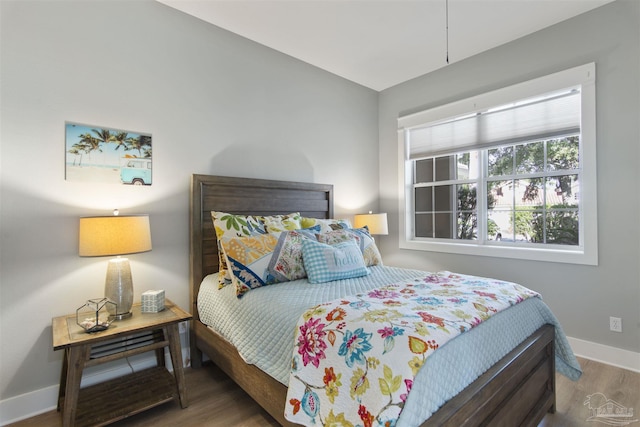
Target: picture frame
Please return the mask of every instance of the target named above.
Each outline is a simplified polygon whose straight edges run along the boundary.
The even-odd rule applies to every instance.
[[[123,130],[109,127],[88,125],[72,122],[65,122],[65,177],[67,181],[146,186],[152,185],[152,135],[147,133]]]

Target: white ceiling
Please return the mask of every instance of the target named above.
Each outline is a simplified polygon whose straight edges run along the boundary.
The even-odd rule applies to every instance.
[[[157,0],[162,3],[220,27],[360,84],[378,91],[446,66],[447,62],[447,0]],[[453,63],[521,37],[608,3],[614,0],[448,0],[448,63]]]

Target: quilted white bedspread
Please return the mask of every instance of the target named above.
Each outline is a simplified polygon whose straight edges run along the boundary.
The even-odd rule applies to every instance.
[[[376,266],[370,268],[371,273],[364,277],[311,285],[306,279],[278,284],[252,290],[238,300],[232,285],[219,290],[215,275],[208,276],[202,283],[198,300],[200,320],[215,330],[233,344],[247,363],[254,364],[284,385],[288,383],[296,322],[305,310],[318,304],[403,280],[426,275],[423,271]],[[397,426],[418,426],[448,400],[458,393],[518,344],[547,322],[556,326],[556,370],[572,379],[577,379],[582,374],[564,334],[555,317],[540,298],[531,298],[496,315],[471,330],[452,340],[429,357],[417,375]]]

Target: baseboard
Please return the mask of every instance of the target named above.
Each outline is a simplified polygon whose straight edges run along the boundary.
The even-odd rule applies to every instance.
[[[48,387],[0,401],[0,424],[2,426],[41,414],[56,409],[58,393],[58,385]]]
[[[567,337],[575,355],[587,359],[617,367],[640,373],[640,353],[630,351],[600,344],[570,337]]]
[[[54,385],[0,401],[0,427],[50,411],[56,410],[59,386]],[[156,366],[156,359],[154,353],[146,353],[118,363],[101,365],[86,369],[80,387],[84,387],[99,383],[137,371]],[[182,354],[185,367],[190,366],[190,350],[188,346],[182,348]],[[170,357],[166,353],[166,365],[168,369],[172,370]]]

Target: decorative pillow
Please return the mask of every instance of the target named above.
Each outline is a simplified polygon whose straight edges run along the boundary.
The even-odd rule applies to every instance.
[[[258,216],[236,215],[224,212],[212,211],[211,213],[217,240],[219,260],[219,272],[218,276],[220,289],[231,282],[232,276],[227,266],[227,262],[221,242],[221,239],[226,238],[256,235],[267,233],[264,225]]]
[[[330,245],[307,239],[302,241],[303,259],[308,278],[311,283],[322,283],[330,281],[363,276],[367,275],[369,272],[365,265],[363,256],[357,243],[353,240],[342,242],[335,245]]]
[[[302,216],[297,212],[286,215],[268,216],[260,217],[262,218],[267,231],[271,233],[287,231],[288,230],[294,230],[302,228],[301,223]]]
[[[373,238],[370,234],[367,227],[355,229],[350,229],[336,230],[321,234],[316,235],[318,241],[322,243],[333,245],[337,243],[353,239],[355,237],[358,244],[362,252],[366,266],[384,265],[383,264],[382,258]]]
[[[309,228],[318,225],[321,227],[320,233],[328,232],[334,230],[351,228],[351,224],[348,220],[338,219],[321,219],[306,217],[301,217],[301,228]]]
[[[273,255],[269,264],[269,271],[279,282],[295,280],[303,278],[307,276],[304,266],[302,252],[302,241],[305,239],[316,240],[315,233],[320,232],[320,225],[311,228],[289,231],[281,233]]]
[[[279,238],[279,233],[270,233],[250,236],[223,238],[220,242],[226,256],[228,269],[232,275],[232,281],[236,289],[237,296],[240,297],[250,290],[278,282],[278,280],[270,274],[268,267]]]
[[[253,236],[267,233],[272,230],[275,231],[280,231],[296,225],[300,228],[300,213],[292,213],[287,215],[263,216],[236,215],[228,213],[216,211],[211,212],[217,239],[219,258],[219,288],[231,283],[232,275],[228,270],[227,262],[220,240],[226,238],[248,236]]]

